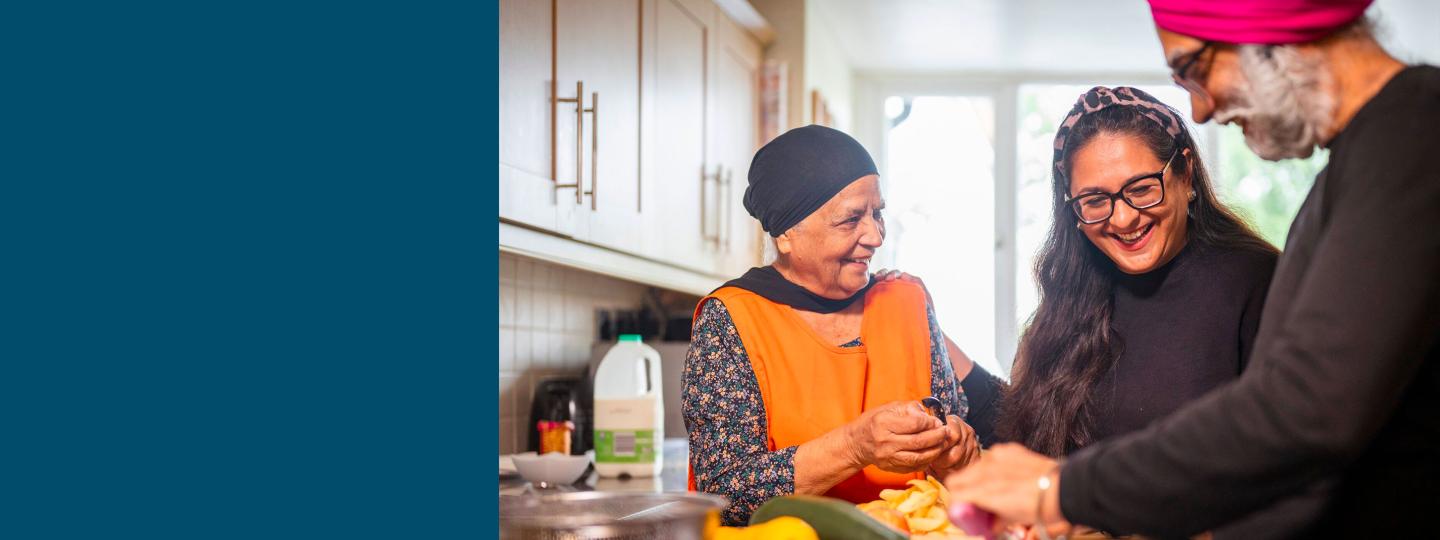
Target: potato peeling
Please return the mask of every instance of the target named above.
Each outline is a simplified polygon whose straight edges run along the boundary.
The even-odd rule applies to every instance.
[[[890,527],[910,536],[911,540],[978,540],[982,537],[970,536],[949,521],[946,510],[949,503],[948,490],[934,477],[927,476],[925,480],[913,479],[906,483],[910,486],[905,489],[887,489],[882,491],[878,500],[856,505],[860,510]]]

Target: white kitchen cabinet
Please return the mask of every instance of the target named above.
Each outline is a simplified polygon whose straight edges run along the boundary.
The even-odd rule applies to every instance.
[[[641,0],[501,0],[499,217],[613,249],[639,251],[641,240],[636,234],[640,221],[640,154]]]
[[[574,235],[579,217],[572,193],[562,193],[555,189],[554,157],[559,157],[552,151],[551,98],[552,93],[553,3],[549,1],[519,0],[502,0],[500,13],[499,104],[499,218],[566,235]]]
[[[742,200],[749,163],[758,144],[758,80],[762,49],[753,37],[712,4],[681,0],[655,0],[653,123],[653,174],[647,176],[647,193],[659,201],[646,215],[652,241],[647,244],[650,255],[675,265],[721,277],[734,277],[760,262],[758,224],[743,210]]]
[[[714,216],[706,215],[717,205],[704,197],[709,194],[715,168],[707,159],[707,112],[710,34],[716,11],[709,2],[687,2],[683,0],[650,0],[653,42],[646,52],[651,55],[647,92],[650,97],[646,139],[650,166],[644,179],[646,255],[692,270],[709,273],[715,272],[716,259],[713,238],[719,234],[713,227]]]
[[[749,33],[723,15],[718,16],[714,30],[715,44],[713,57],[714,75],[712,82],[710,154],[713,162],[721,171],[718,187],[717,230],[718,269],[722,275],[738,276],[749,268],[760,264],[763,246],[759,224],[745,211],[742,203],[750,161],[759,146],[759,85],[762,56],[761,47]]]
[[[691,282],[670,275],[669,282],[693,285],[733,277],[759,262],[758,227],[741,206],[749,160],[757,147],[759,42],[733,20],[711,0],[501,0],[499,191],[503,249],[602,271],[613,271],[617,260],[632,257],[636,268],[672,267],[697,277]],[[520,233],[515,227],[553,236],[557,241],[536,242],[536,234]]]
[[[573,144],[576,148],[559,151],[572,168],[561,167],[563,179],[577,178],[581,184],[580,210],[587,216],[586,228],[574,235],[585,241],[623,251],[636,252],[641,248],[640,217],[641,149],[640,145],[641,57],[641,0],[556,0],[556,45],[555,58],[557,90],[561,97],[572,97],[579,93],[580,103],[565,103],[559,109],[557,129],[564,148]]]

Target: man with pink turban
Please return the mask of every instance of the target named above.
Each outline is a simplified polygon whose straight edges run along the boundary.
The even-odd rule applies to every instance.
[[[1190,92],[1195,122],[1238,123],[1254,152],[1269,160],[1309,156],[1317,145],[1331,153],[1292,225],[1274,275],[1248,367],[1241,377],[1143,430],[1086,447],[1059,463],[1017,445],[997,445],[977,463],[949,477],[955,519],[975,523],[978,508],[998,516],[993,525],[1032,524],[1038,537],[1064,532],[1073,524],[1158,537],[1184,537],[1212,530],[1217,537],[1242,529],[1244,538],[1407,538],[1440,536],[1440,334],[1440,68],[1404,65],[1377,44],[1364,13],[1371,0],[1149,0],[1161,43],[1175,81]]]

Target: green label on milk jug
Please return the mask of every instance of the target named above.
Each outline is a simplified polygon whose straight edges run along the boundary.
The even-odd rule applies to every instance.
[[[654,430],[597,430],[594,437],[595,443],[595,456],[596,462],[610,463],[647,463],[654,462],[656,458],[655,449]]]

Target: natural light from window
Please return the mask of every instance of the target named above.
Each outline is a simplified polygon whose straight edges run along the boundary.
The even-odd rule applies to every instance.
[[[887,139],[885,191],[888,241],[895,255],[895,267],[923,278],[934,300],[939,323],[969,356],[993,372],[1000,373],[995,350],[995,209],[994,144],[995,106],[989,97],[956,96],[891,97],[885,104],[891,127]]]

